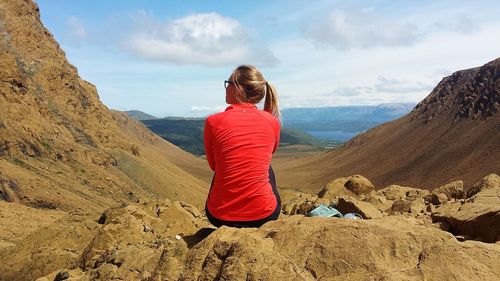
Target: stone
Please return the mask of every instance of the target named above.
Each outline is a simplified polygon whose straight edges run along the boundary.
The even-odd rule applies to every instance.
[[[338,198],[337,204],[335,208],[343,214],[350,213],[357,213],[361,215],[364,219],[368,219],[381,218],[383,217],[382,213],[375,207],[369,203],[361,201],[351,197],[344,196]]]
[[[58,273],[57,272],[56,278],[55,276],[54,281],[60,281],[68,279],[70,276],[69,272],[67,271],[62,271]]]
[[[500,177],[496,174],[489,174],[489,175],[477,182],[468,189],[466,197],[470,198],[478,193],[484,189],[490,189],[500,187]]]
[[[463,187],[463,181],[455,181],[450,183],[449,183],[439,187],[435,189],[430,193],[433,194],[444,194],[447,196],[448,200],[455,199],[461,199],[465,198],[465,195]]]
[[[410,213],[411,211],[411,202],[404,200],[395,200],[391,208],[391,213]]]
[[[351,177],[344,177],[342,178],[338,178],[334,180],[329,182],[318,194],[319,199],[320,198],[324,198],[330,200],[337,198],[339,196],[347,195],[348,196],[354,196],[355,194],[344,186],[346,183],[350,178]]]
[[[449,200],[447,195],[443,193],[440,193],[436,194],[431,194],[426,196],[426,202],[436,205],[440,205],[445,203]]]
[[[484,242],[493,243],[499,239],[500,235],[500,187],[496,188],[484,189],[465,202],[456,202],[445,204],[441,207],[437,208],[436,212],[431,215],[433,222],[447,222],[450,227],[449,231],[455,235],[469,236]]]
[[[366,178],[360,175],[355,175],[351,177],[350,177],[348,181],[345,183],[344,187],[352,192],[357,195],[360,195],[369,193],[374,190],[374,187],[372,183]]]

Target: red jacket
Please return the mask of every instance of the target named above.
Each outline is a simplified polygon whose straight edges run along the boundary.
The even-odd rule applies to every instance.
[[[280,134],[280,123],[274,116],[267,112],[258,109],[255,105],[248,103],[238,103],[230,106],[223,112],[209,116],[206,121],[204,135],[206,158],[211,168],[215,173],[214,182],[207,200],[207,208],[211,215],[220,220],[235,221],[250,221],[264,218],[272,214],[276,207],[277,201],[270,184],[268,172],[272,156],[278,147]]]

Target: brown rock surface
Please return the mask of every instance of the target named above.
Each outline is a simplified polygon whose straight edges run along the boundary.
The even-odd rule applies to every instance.
[[[274,222],[267,223],[259,229],[241,229],[222,227],[210,234],[207,238],[190,248],[182,240],[170,241],[167,237],[159,244],[129,241],[128,246],[118,247],[119,239],[111,240],[106,254],[100,254],[104,259],[98,258],[98,266],[87,271],[60,269],[38,281],[52,280],[57,273],[67,271],[72,276],[72,280],[105,280],[114,279],[155,280],[446,280],[494,280],[500,273],[500,245],[479,243],[473,241],[459,242],[451,235],[436,228],[425,226],[418,220],[399,217],[391,217],[380,220],[355,221],[332,218],[308,218],[301,216],[293,216]],[[140,229],[130,231],[139,233]],[[128,256],[119,255],[128,252]],[[116,232],[114,237],[121,237]]]
[[[446,196],[449,200],[454,199],[461,199],[465,198],[465,195],[463,187],[463,181],[455,181],[450,183],[449,183],[432,190],[431,194],[439,194],[441,193],[446,195]]]
[[[140,204],[135,204],[107,209],[102,215],[95,213],[73,212],[46,226],[40,228],[6,250],[0,252],[0,280],[32,280],[54,272],[54,277],[60,270],[78,268],[86,272],[87,280],[93,280],[98,277],[102,280],[108,280],[120,275],[127,280],[140,280],[139,276],[146,271],[153,272],[162,254],[164,248],[178,246],[187,251],[186,241],[175,237],[179,235],[191,243],[197,239],[194,235],[199,229],[208,225],[207,221],[199,217],[196,208],[186,203],[166,200],[161,200]]]
[[[356,199],[351,197],[344,196],[339,198],[337,204],[336,209],[340,211],[343,215],[349,213],[357,213],[361,215],[365,219],[371,219],[384,217],[379,210],[371,204],[366,202],[360,201]]]
[[[433,222],[446,222],[450,227],[449,231],[455,235],[461,235],[487,242],[493,242],[500,241],[500,186],[494,188],[484,189],[464,202],[457,202],[453,204],[447,204],[439,208],[432,215]]]
[[[354,196],[355,194],[351,191],[345,187],[346,182],[349,181],[350,177],[342,177],[344,178],[339,178],[331,181],[318,193],[318,197],[327,199],[331,200],[339,196],[347,195],[350,196]]]
[[[467,196],[465,197],[469,198],[473,196],[478,193],[484,189],[490,189],[500,187],[500,177],[496,174],[490,174],[473,185],[467,190]]]
[[[357,195],[361,195],[369,193],[374,190],[374,187],[372,183],[366,178],[360,175],[355,175],[348,178],[350,179],[345,183],[345,188],[351,191],[355,194]]]

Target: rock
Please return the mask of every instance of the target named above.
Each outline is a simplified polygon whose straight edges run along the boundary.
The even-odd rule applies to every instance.
[[[433,222],[447,222],[450,226],[449,231],[455,235],[469,236],[475,239],[490,243],[494,243],[500,239],[500,187],[496,188],[484,189],[463,203],[459,202],[455,202],[451,204],[446,204],[439,208],[431,215]]]
[[[385,196],[377,194],[375,194],[365,199],[364,201],[369,203],[376,207],[381,211],[383,212],[387,210],[392,206],[393,202],[394,201],[388,200],[387,200]]]
[[[377,191],[376,194],[383,196],[388,200],[403,200],[412,201],[419,197],[423,198],[429,194],[429,191],[416,188],[402,186],[396,185],[391,185]]]
[[[440,194],[431,194],[426,196],[426,202],[436,205],[440,205],[445,203],[448,202],[448,197],[447,195],[443,193],[438,193]]]
[[[364,177],[360,175],[355,175],[351,177],[350,177],[348,181],[344,184],[345,188],[357,195],[367,194],[374,190],[374,186],[373,185],[369,180]]]
[[[471,245],[459,242],[447,233],[435,228],[422,226],[414,219],[399,217],[387,217],[382,220],[365,220],[361,221],[324,218],[310,218],[299,216],[291,216],[278,221],[268,223],[259,229],[241,229],[221,227],[187,254],[182,271],[183,280],[371,280],[494,280],[500,273],[500,250],[498,246],[486,244]],[[174,272],[175,268],[164,268],[163,273]]]
[[[447,196],[448,200],[455,199],[461,199],[465,198],[465,194],[463,188],[463,181],[455,181],[450,183],[449,183],[439,187],[435,189],[430,193],[433,194],[444,194]]]
[[[58,273],[57,272],[56,278],[55,276],[54,281],[60,281],[68,279],[70,276],[69,272],[67,271],[62,271]]]
[[[343,214],[350,213],[356,213],[360,214],[363,218],[368,219],[380,218],[384,216],[382,214],[378,209],[372,205],[366,202],[360,201],[356,199],[351,197],[344,196],[339,198],[337,204],[335,208]]]
[[[450,227],[450,226],[447,222],[441,221],[439,222],[434,223],[435,226],[440,229],[444,231],[449,231]]]
[[[500,187],[500,177],[496,174],[490,174],[484,178],[473,185],[468,189],[466,198],[469,198],[475,195],[484,189],[490,189]]]
[[[337,197],[345,195],[350,196],[354,196],[355,194],[349,190],[344,186],[346,183],[350,178],[351,177],[345,177],[341,178],[338,178],[334,180],[329,182],[318,194],[318,198],[323,198],[331,200]]]
[[[318,201],[318,197],[317,196],[305,193],[288,190],[283,190],[282,194],[282,213],[288,215],[302,214],[304,215],[311,210],[320,204],[324,204],[329,205],[329,200],[325,199],[324,198]]]
[[[404,200],[395,200],[391,208],[391,213],[410,213],[411,211],[411,202]]]

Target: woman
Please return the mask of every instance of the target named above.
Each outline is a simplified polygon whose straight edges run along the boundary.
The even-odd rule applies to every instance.
[[[206,157],[210,167],[215,172],[206,204],[206,213],[210,222],[217,227],[224,225],[236,227],[259,227],[266,222],[277,219],[281,210],[281,202],[276,186],[274,174],[270,165],[272,156],[278,147],[280,134],[280,115],[278,106],[276,90],[266,81],[261,73],[254,66],[242,65],[235,69],[229,79],[225,82],[227,107],[225,111],[208,117],[205,124],[204,136]],[[256,106],[265,96],[264,110],[259,110]]]

